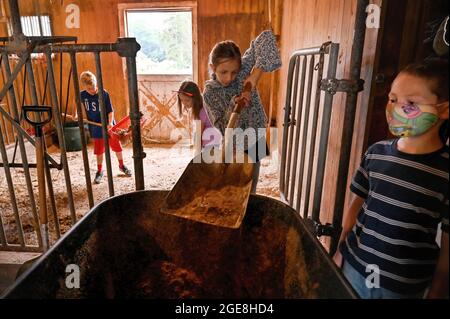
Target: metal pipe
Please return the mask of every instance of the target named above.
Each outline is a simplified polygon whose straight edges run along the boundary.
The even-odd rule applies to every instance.
[[[15,194],[13,181],[11,175],[10,169],[8,165],[8,158],[3,137],[0,133],[0,151],[4,164],[5,176],[7,181],[9,194],[11,199],[11,205],[13,210],[15,221],[17,228],[19,243],[21,247],[24,247],[25,245],[23,229],[20,218],[17,204],[17,200]]]
[[[145,187],[144,176],[143,160],[146,156],[143,149],[141,138],[140,124],[141,114],[139,108],[139,103],[137,82],[136,59],[136,54],[126,57],[127,73],[128,91],[130,107],[130,115],[132,131],[133,147],[133,154],[135,174],[135,184],[136,190],[144,190]]]
[[[297,126],[297,122],[301,122],[296,118],[298,105],[297,99],[298,97],[298,80],[300,73],[300,65],[301,57],[297,57],[296,62],[295,68],[294,83],[294,93],[292,96],[292,105],[291,112],[290,117],[289,115],[290,120],[287,124],[289,128],[288,130],[289,134],[287,145],[286,171],[284,189],[284,195],[289,203],[292,203],[290,197],[289,189],[289,185],[291,181],[292,158],[293,152],[292,144],[295,142],[294,137],[294,132]]]
[[[68,197],[68,201],[71,217],[73,224],[77,223],[76,222],[76,216],[73,197],[71,181],[67,158],[66,149],[63,130],[60,119],[61,119],[59,108],[55,82],[53,64],[51,54],[52,53],[48,51],[46,54],[49,79],[49,86],[51,95],[52,107],[53,115],[59,142],[61,157],[61,161],[65,177],[67,195]]]
[[[21,163],[9,163],[9,167],[12,168],[22,168],[25,166]],[[28,167],[31,168],[37,168],[37,164],[35,163],[28,163]],[[49,168],[53,168],[58,169],[60,168],[52,164],[51,165],[50,163]],[[2,163],[0,163],[0,167],[4,167],[4,164]]]
[[[7,244],[6,236],[4,231],[3,224],[3,220],[1,214],[0,215],[0,246],[2,249],[3,251],[3,246],[4,248]],[[3,139],[2,141],[1,139],[0,143],[2,142],[4,143]]]
[[[318,121],[319,110],[321,93],[320,86],[322,79],[323,75],[324,63],[324,53],[321,53],[319,59],[318,70],[318,74],[316,83],[315,102],[313,109],[312,122],[311,135],[310,140],[311,142],[310,147],[310,151],[308,161],[307,175],[306,179],[305,196],[306,199],[304,207],[304,218],[307,218],[309,215],[309,202],[310,195],[312,178],[313,168],[313,162],[316,146],[316,141]]]
[[[307,48],[295,51],[291,54],[291,58],[295,56],[300,56],[315,55],[319,54],[322,52],[323,48],[324,47],[321,46],[317,47]]]
[[[44,165],[46,176],[47,185],[48,189],[50,202],[50,206],[54,223],[55,230],[57,239],[61,238],[61,234],[56,204],[54,192],[51,175],[50,169],[47,161],[44,161]]]
[[[9,0],[9,5],[11,17],[11,25],[13,32],[13,36],[18,36],[23,34],[22,29],[20,17],[20,13],[19,9],[18,0]]]
[[[80,93],[80,89],[78,75],[78,70],[77,65],[76,56],[75,52],[71,52],[70,55],[72,70],[73,83],[77,114],[82,146],[82,153],[85,175],[89,205],[91,209],[94,205],[94,201],[92,187],[90,172],[89,161],[87,150],[87,144],[85,132],[84,128],[83,115],[83,108],[81,102]]]
[[[34,197],[33,188],[30,174],[29,170],[27,166],[28,163],[26,150],[24,142],[22,135],[18,132],[17,136],[17,140],[19,145],[21,155],[22,163],[24,167],[24,170],[28,193],[30,197],[30,203],[32,207],[33,214],[36,220],[37,218],[36,203]],[[11,107],[10,109],[14,118],[14,123],[20,127],[20,117],[16,97],[14,86],[10,85],[8,90],[9,94],[9,99],[11,103]],[[2,59],[4,62],[5,75],[11,80],[14,76],[11,71],[9,60],[9,56],[6,54],[2,54]],[[17,209],[17,205],[15,197],[11,197],[11,200],[14,201],[13,208],[16,206],[17,213],[17,217],[19,221],[19,224],[17,224],[18,230],[23,239],[23,229],[20,221],[20,217]],[[7,155],[3,161],[3,165],[6,170],[10,171],[9,161]],[[38,235],[38,239],[39,239],[41,239],[39,227],[39,223],[34,225]],[[16,77],[20,70],[16,65],[14,71],[17,71]],[[13,189],[9,191],[15,194]],[[25,53],[24,56],[29,56],[29,54]],[[39,240],[38,241],[41,246],[41,241]],[[24,245],[24,242],[21,242],[21,245]]]
[[[107,124],[108,122],[108,118],[103,92],[104,92],[103,85],[103,81],[101,64],[100,53],[96,52],[94,53],[95,59],[96,71],[97,75],[98,93],[99,100],[100,106],[100,110],[102,129],[103,138],[105,147],[105,159],[107,168],[109,196],[114,196],[114,188],[112,172],[111,161],[111,154],[109,145]]]
[[[66,53],[75,52],[79,53],[83,52],[85,53],[116,52],[118,48],[118,43],[105,43],[103,44],[54,44],[50,45],[46,44],[42,45],[37,45],[30,53],[45,53],[49,51],[52,53]],[[4,46],[0,46],[0,52],[16,53],[16,49],[12,47],[2,45]],[[46,42],[45,37],[41,37],[42,42]],[[39,39],[34,39],[36,43]],[[32,38],[31,36],[26,38]],[[70,41],[74,41],[71,38]]]
[[[318,160],[317,165],[316,178],[314,188],[314,192],[312,212],[312,219],[317,222],[319,222],[324,176],[329,133],[331,122],[331,115],[333,100],[333,96],[328,90],[325,94],[321,126]],[[339,44],[332,43],[330,47],[330,57],[327,74],[327,78],[331,79],[335,79],[338,60]]]
[[[284,110],[283,134],[282,141],[282,148],[280,164],[280,183],[279,185],[280,189],[280,193],[283,200],[286,201],[286,198],[284,194],[286,187],[285,188],[286,178],[286,160],[288,148],[288,136],[290,123],[292,90],[293,76],[296,64],[297,56],[291,56],[289,63],[286,90],[286,100]]]
[[[0,121],[2,126],[2,131],[4,135],[4,138],[6,138],[6,143],[9,144],[13,142],[14,142],[14,135],[15,134],[11,133],[12,129],[11,124],[9,124],[10,129],[8,129],[8,122],[2,117],[0,117]],[[2,72],[1,71],[2,70],[3,56],[4,55],[0,54],[0,70],[2,80],[3,84],[5,81],[6,83],[4,73]],[[3,106],[8,107],[9,109],[8,103],[7,103]],[[0,109],[2,109],[3,105],[1,105],[0,103]]]
[[[7,75],[8,79],[0,92],[0,101],[2,101],[4,97],[15,80],[20,72],[22,67],[26,62],[30,56],[31,48],[23,52],[23,53],[20,58],[12,73],[10,71],[10,75]],[[7,56],[6,52],[2,52],[3,57],[7,59],[8,59],[8,54]]]
[[[304,169],[305,160],[305,156],[307,152],[311,152],[311,149],[307,150],[307,141],[309,124],[310,104],[311,103],[312,87],[314,71],[315,56],[313,54],[310,59],[309,66],[309,72],[307,93],[305,107],[304,123],[303,125],[301,154],[299,166],[300,168],[298,180],[299,180],[298,191],[298,196],[299,200],[297,202],[296,209],[299,213],[300,209],[300,204],[302,196],[302,191],[304,174],[305,168]],[[305,197],[305,203],[309,199]],[[305,216],[305,210],[302,215]]]
[[[3,250],[3,246],[6,246],[7,244],[6,236],[4,231],[3,224],[2,214],[0,214],[0,243]],[[4,145],[4,141],[3,136],[4,135],[0,134],[0,144]],[[1,128],[1,124],[0,122],[0,126]],[[3,149],[3,146],[2,147]]]
[[[22,160],[28,192],[29,197],[30,199],[30,203],[34,220],[34,229],[36,230],[39,244],[42,245],[42,238],[39,225],[39,220],[36,208],[36,204],[31,180],[28,161],[26,151],[26,149],[21,147]],[[38,105],[35,82],[34,79],[34,75],[30,59],[26,64],[26,68],[28,75],[27,79],[29,88],[31,93],[31,98],[33,105]],[[23,144],[23,138],[18,134],[20,142],[21,139]]]
[[[351,152],[353,135],[358,93],[359,92],[347,92],[343,130],[341,144],[340,156],[337,180],[337,185],[333,219],[333,228],[338,231],[332,238],[332,242],[330,248],[330,253],[334,253],[337,247],[337,242],[340,235],[347,186],[347,182]],[[350,79],[354,81],[360,80],[362,62],[366,30],[366,9],[369,4],[369,0],[358,0],[356,12],[355,29],[350,62]]]

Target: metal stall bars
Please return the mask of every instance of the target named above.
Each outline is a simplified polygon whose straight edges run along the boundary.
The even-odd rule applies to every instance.
[[[358,93],[363,90],[364,81],[360,78],[366,28],[365,22],[366,10],[369,0],[358,0],[356,11],[355,29],[352,48],[350,66],[350,79],[339,80],[335,79],[339,49],[339,44],[328,42],[319,47],[297,51],[292,54],[289,66],[284,123],[280,175],[280,191],[283,199],[299,212],[303,211],[302,217],[311,221],[310,225],[318,236],[330,236],[331,240],[329,252],[332,256],[336,250],[341,230],[347,182]],[[324,179],[333,97],[338,92],[346,92],[345,110],[337,179],[337,184],[332,224],[322,225],[320,221],[321,203]],[[328,55],[327,78],[322,80],[325,59]],[[320,102],[321,91],[326,92],[322,106]],[[316,146],[316,133],[320,134],[318,150]],[[316,55],[319,55],[319,62],[313,70]],[[312,92],[315,92],[315,101],[311,101]],[[316,130],[320,122],[320,131]],[[306,163],[305,155],[309,155]],[[310,208],[310,199],[313,203]],[[314,192],[310,193],[312,187]]]
[[[316,203],[310,208],[310,198],[321,198],[328,140],[328,135],[330,127],[331,107],[334,95],[327,91],[321,108],[321,93],[320,86],[327,61],[327,78],[334,78],[336,74],[337,63],[339,50],[339,44],[328,42],[319,47],[297,50],[291,56],[289,64],[283,133],[280,175],[280,192],[283,200],[290,204],[297,212],[303,212],[302,217],[306,219],[313,215],[310,211],[317,212]],[[319,132],[319,147],[316,146]],[[315,180],[313,185],[313,175],[315,175]],[[310,194],[313,187],[315,192]]]
[[[126,57],[129,100],[130,98],[130,115],[133,138],[133,155],[135,171],[135,184],[136,190],[144,190],[143,160],[145,156],[140,137],[140,115],[138,102],[136,64],[135,57],[140,47],[134,38],[121,38],[115,43],[77,45],[79,44],[54,44],[64,41],[65,37],[25,37],[22,33],[20,23],[20,17],[16,0],[10,0],[10,4],[14,34],[11,39],[3,39],[3,41],[9,41],[7,45],[0,46],[0,52],[4,62],[7,79],[4,86],[0,91],[0,100],[9,92],[13,103],[14,82],[23,65],[27,67],[33,105],[39,105],[36,96],[36,88],[31,63],[29,59],[31,53],[44,53],[47,59],[47,72],[55,121],[61,152],[61,164],[57,163],[46,152],[47,188],[52,189],[48,168],[53,167],[64,170],[69,206],[73,224],[76,220],[69,170],[66,153],[55,79],[53,68],[52,53],[70,53],[75,92],[79,92],[78,75],[76,61],[76,53],[83,52],[89,52],[94,54],[100,86],[102,84],[100,52],[116,52],[122,57]],[[0,250],[33,251],[42,251],[42,237],[39,232],[39,227],[34,227],[38,233],[39,247],[26,245],[20,220],[13,183],[11,178],[9,161],[5,151],[5,144],[2,137],[0,141],[0,148],[6,177],[15,219],[18,226],[19,245],[8,244],[2,222],[0,226]],[[5,110],[0,107],[1,114],[15,129],[18,136],[26,180],[30,180],[29,168],[34,166],[28,163],[26,152],[23,146],[23,136],[35,147],[35,141],[20,124],[17,102],[13,105],[13,110],[17,110],[12,116]],[[86,140],[84,134],[84,125],[82,121],[82,107],[78,94],[75,93],[80,132],[83,146],[83,159],[90,207],[94,206],[91,189],[89,166],[86,148]],[[16,54],[21,58],[11,73],[9,67],[9,54]],[[109,195],[113,195],[111,168],[107,156]],[[102,116],[102,126],[106,138],[106,125],[105,116]],[[29,196],[34,199],[32,187],[28,187]],[[101,107],[105,111],[102,99],[100,99]],[[56,211],[52,211],[56,219]],[[34,203],[33,214],[36,210]],[[13,167],[18,167],[18,163]]]

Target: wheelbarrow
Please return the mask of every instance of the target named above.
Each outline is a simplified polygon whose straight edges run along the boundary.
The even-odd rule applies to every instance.
[[[168,191],[137,191],[109,198],[97,205],[85,216],[7,290],[3,298],[166,298],[170,299],[189,298],[221,298],[236,299],[247,298],[298,299],[357,298],[355,292],[315,236],[311,232],[295,210],[281,202],[265,196],[251,195],[242,225],[239,230],[202,223],[159,212]]]

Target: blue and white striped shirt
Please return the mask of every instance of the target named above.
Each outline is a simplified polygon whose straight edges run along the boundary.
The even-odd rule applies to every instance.
[[[366,153],[359,168],[352,181],[350,188],[355,194],[365,199],[364,205],[358,215],[356,224],[340,247],[343,256],[362,276],[367,276],[366,265],[377,265],[380,270],[380,287],[399,293],[413,293],[422,291],[430,284],[439,255],[439,248],[436,242],[437,224],[442,223],[441,230],[448,233],[449,225],[449,150],[447,145],[440,150],[431,154],[419,155],[406,154],[397,150],[397,139],[377,143],[370,147]]]

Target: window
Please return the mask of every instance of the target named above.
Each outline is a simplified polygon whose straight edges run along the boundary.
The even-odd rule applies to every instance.
[[[21,19],[22,31],[25,36],[51,36],[50,18],[47,14],[43,16],[22,16]]]
[[[172,75],[190,75],[193,73],[192,40],[192,11],[170,10],[126,10],[126,22],[127,36],[136,38],[137,42],[141,45],[141,49],[137,54],[137,73],[143,75],[149,74]]]

